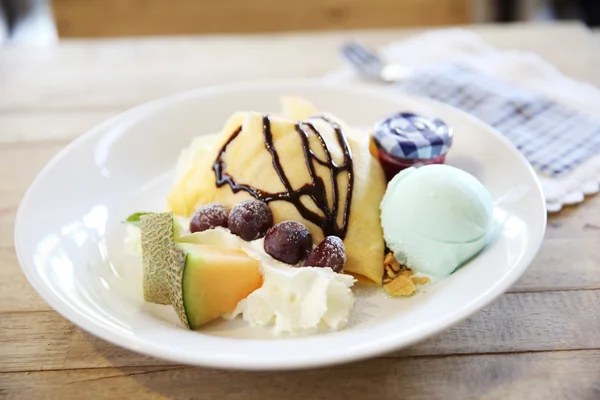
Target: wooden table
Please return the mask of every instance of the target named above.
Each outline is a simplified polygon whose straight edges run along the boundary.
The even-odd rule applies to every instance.
[[[0,399],[182,398],[299,399],[356,397],[366,399],[404,398],[409,399],[600,399],[600,195],[550,218],[543,248],[525,275],[509,292],[475,316],[436,337],[385,357],[333,368],[299,372],[263,373],[229,372],[175,365],[120,349],[81,331],[48,307],[31,288],[22,275],[13,248],[12,226],[19,201],[35,174],[65,144],[95,124],[138,103],[205,84],[269,77],[318,77],[339,66],[336,48],[345,37],[354,36],[374,46],[405,37],[415,31],[392,30],[309,34],[97,40],[68,40],[53,48],[8,47],[0,50]],[[600,45],[583,26],[572,24],[542,25],[489,26],[473,28],[492,44],[504,48],[518,48],[538,52],[568,75],[600,85]]]

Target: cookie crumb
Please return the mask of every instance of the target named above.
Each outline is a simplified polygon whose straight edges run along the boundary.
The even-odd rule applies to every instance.
[[[405,265],[400,264],[395,258],[392,252],[386,254],[384,261],[384,275],[382,279],[382,283],[387,293],[394,297],[401,296],[410,296],[417,291],[416,285],[424,285],[430,282],[430,278],[415,276],[415,273]]]
[[[414,272],[412,270],[408,269],[401,271],[401,275],[407,277],[412,277],[410,276],[414,275]]]
[[[392,296],[396,297],[403,296],[410,296],[414,294],[417,290],[415,285],[411,279],[403,275],[400,275],[394,279],[390,282],[384,285],[385,291]]]
[[[386,273],[388,277],[393,278],[395,278],[397,275],[395,271],[389,266],[385,266]]]

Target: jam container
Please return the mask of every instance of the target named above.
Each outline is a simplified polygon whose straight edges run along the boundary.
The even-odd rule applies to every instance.
[[[397,173],[406,168],[432,164],[443,164],[447,153],[452,144],[453,134],[451,127],[441,120],[436,118],[430,118],[410,112],[398,112],[376,123],[374,129],[371,147],[371,152],[380,162],[388,180],[392,179]]]

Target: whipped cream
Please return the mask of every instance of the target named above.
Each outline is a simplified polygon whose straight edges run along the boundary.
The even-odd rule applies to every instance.
[[[124,241],[125,247],[131,254],[135,255],[141,259],[142,255],[141,238],[141,232],[139,227],[127,223],[126,228],[126,236]]]
[[[254,326],[266,326],[273,325],[273,330],[276,334],[285,333],[295,334],[316,332],[322,330],[337,330],[343,328],[347,323],[354,304],[354,297],[350,288],[356,280],[348,275],[338,274],[329,268],[307,267],[298,268],[288,267],[282,268],[263,263],[263,271],[264,281],[263,286],[252,293],[245,299],[239,302],[233,313],[223,317],[232,319],[241,314],[246,322]]]

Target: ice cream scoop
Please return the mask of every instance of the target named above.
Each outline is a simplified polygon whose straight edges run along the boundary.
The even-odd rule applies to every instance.
[[[428,277],[434,281],[449,275],[458,267],[480,252],[489,242],[493,228],[493,210],[491,197],[487,190],[475,177],[464,171],[448,165],[428,165],[418,168],[409,168],[396,175],[389,184],[381,204],[381,215],[384,238],[388,247],[392,251],[399,262],[406,265],[418,274]]]

